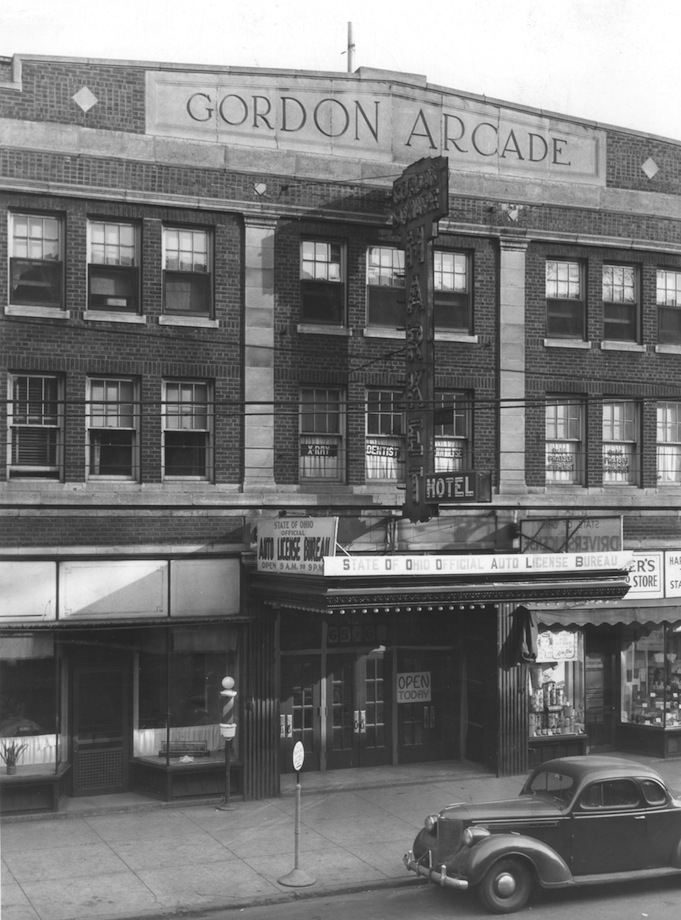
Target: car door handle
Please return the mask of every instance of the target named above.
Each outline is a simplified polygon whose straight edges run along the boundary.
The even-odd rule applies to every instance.
[[[638,815],[634,817],[634,820],[642,821],[646,820],[646,816],[644,815]]]

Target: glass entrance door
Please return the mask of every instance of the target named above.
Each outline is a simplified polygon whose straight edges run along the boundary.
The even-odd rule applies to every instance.
[[[452,759],[459,756],[458,742],[460,719],[460,676],[455,651],[441,652],[430,650],[418,652],[398,652],[398,665],[396,678],[397,692],[398,754],[400,763],[422,762],[432,760]]]
[[[348,767],[372,766],[391,762],[390,715],[391,657],[384,649],[378,649],[367,654],[346,652],[341,654],[334,653],[328,655],[326,716],[327,722],[327,765],[329,769]]]
[[[281,771],[285,773],[293,772],[292,755],[295,743],[302,742],[305,752],[305,769],[320,770],[320,701],[319,697],[320,663],[320,656],[283,656],[281,662],[280,758]]]
[[[122,792],[127,790],[130,752],[130,735],[128,719],[128,671],[122,667],[101,665],[97,667],[75,667],[73,677],[73,796],[80,796]]]

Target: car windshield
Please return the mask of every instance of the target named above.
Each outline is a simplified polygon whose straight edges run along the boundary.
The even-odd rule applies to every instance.
[[[564,773],[553,770],[538,770],[524,788],[522,794],[548,797],[563,804],[568,804],[571,800],[574,792],[575,782],[573,777]]]

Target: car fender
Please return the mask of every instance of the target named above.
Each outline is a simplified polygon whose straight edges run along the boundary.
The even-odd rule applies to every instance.
[[[479,883],[490,866],[500,858],[519,856],[531,862],[535,869],[538,882],[544,888],[562,887],[574,884],[573,876],[567,864],[557,852],[540,840],[519,834],[493,834],[469,848],[459,851],[451,868],[452,872],[467,879],[472,886]]]

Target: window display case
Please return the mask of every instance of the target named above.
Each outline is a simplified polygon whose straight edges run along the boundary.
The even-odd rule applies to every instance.
[[[681,730],[681,626],[664,624],[642,629],[624,641],[621,655],[622,679],[622,723],[668,731]]]
[[[562,630],[556,631],[546,630],[538,634],[538,651],[536,665],[530,667],[529,711],[530,762],[532,766],[553,757],[586,753],[586,740],[584,718],[584,640],[581,631]]]

